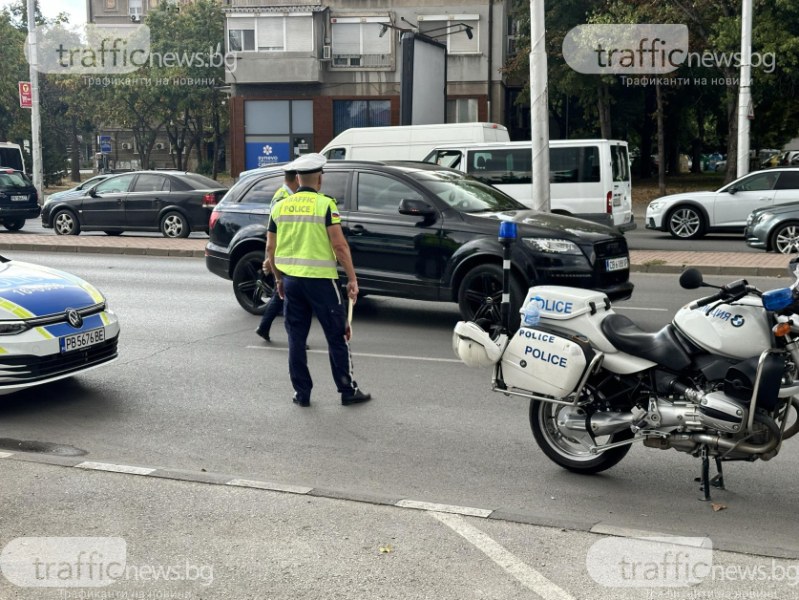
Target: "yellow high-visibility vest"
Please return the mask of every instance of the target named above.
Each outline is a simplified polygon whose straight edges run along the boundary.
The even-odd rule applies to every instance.
[[[287,197],[275,205],[271,216],[277,227],[275,255],[275,266],[286,275],[300,277],[334,279],[338,277],[336,266],[337,262],[328,235],[326,223],[326,213],[331,211],[331,224],[340,224],[340,217],[334,200],[322,194],[306,191],[302,191]]]

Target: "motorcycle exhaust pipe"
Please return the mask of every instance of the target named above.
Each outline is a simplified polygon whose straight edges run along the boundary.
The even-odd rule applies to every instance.
[[[594,435],[599,436],[610,435],[629,428],[632,424],[634,418],[632,413],[623,413],[603,412],[593,414],[590,419],[590,427]]]

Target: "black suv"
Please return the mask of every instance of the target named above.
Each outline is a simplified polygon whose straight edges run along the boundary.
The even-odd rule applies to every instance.
[[[26,174],[15,169],[0,167],[0,222],[7,230],[16,231],[23,227],[26,219],[38,218],[40,211],[37,190]]]
[[[511,220],[518,223],[518,240],[513,244],[511,298],[516,313],[530,285],[550,284],[572,286],[601,290],[613,300],[628,298],[634,289],[629,280],[629,256],[625,238],[614,229],[584,220],[530,210],[504,193],[459,172],[428,163],[404,162],[330,161],[325,165],[321,191],[337,200],[343,230],[350,246],[361,293],[421,300],[457,302],[464,319],[483,316],[498,321],[502,288],[502,248],[497,239],[500,221]],[[281,167],[270,167],[245,173],[213,210],[210,221],[210,239],[205,252],[208,270],[232,281],[236,298],[245,310],[257,315],[264,310],[264,297],[272,293],[270,280],[266,281],[266,295],[260,277],[271,196],[284,183]]]

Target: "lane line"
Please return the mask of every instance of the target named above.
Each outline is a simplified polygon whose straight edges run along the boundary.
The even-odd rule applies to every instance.
[[[458,515],[430,512],[431,516],[460,535],[528,589],[545,600],[576,600],[574,597],[539,572],[522,561],[482,531],[471,525]]]
[[[74,466],[77,468],[112,472],[139,475],[148,475],[157,470],[152,468],[137,467],[126,465],[85,461]]]
[[[489,517],[493,512],[493,510],[453,505],[441,504],[404,499],[396,503],[395,506],[403,508],[407,508],[440,513],[446,513],[485,518]]]
[[[284,492],[296,494],[308,494],[313,488],[303,486],[287,485],[261,481],[241,479],[234,479],[225,483],[226,486],[244,487],[279,492]]]
[[[0,452],[0,459],[7,458],[13,456],[13,453],[5,452]]]
[[[370,353],[361,353],[353,352],[351,356],[360,357],[381,358],[393,360],[402,360],[423,361],[447,363],[455,363],[462,364],[461,360],[457,359],[411,356]],[[259,346],[247,345],[246,349],[266,350],[275,351],[288,352],[288,348]],[[310,354],[312,353],[328,355],[328,351],[326,350],[307,350],[306,352]]]

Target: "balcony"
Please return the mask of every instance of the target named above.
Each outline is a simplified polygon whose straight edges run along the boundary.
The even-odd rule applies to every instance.
[[[333,53],[330,65],[332,69],[353,69],[357,68],[364,69],[394,69],[393,54],[368,54],[346,55]]]
[[[241,52],[236,54],[235,67],[226,71],[226,83],[241,84],[276,83],[322,83],[322,63],[318,58],[309,56],[305,53],[267,52]]]

